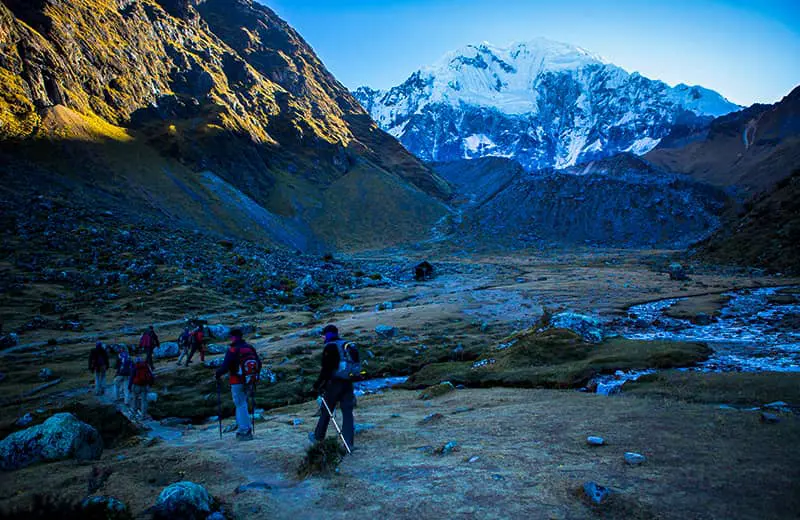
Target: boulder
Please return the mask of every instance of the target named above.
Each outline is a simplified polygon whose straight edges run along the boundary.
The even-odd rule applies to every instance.
[[[53,371],[49,368],[41,368],[38,374],[39,379],[43,381],[49,381],[54,378],[52,377],[54,376]]]
[[[210,344],[206,346],[206,353],[214,355],[220,354],[224,354],[227,350],[229,346],[222,344]]]
[[[673,263],[669,265],[668,271],[670,280],[677,281],[685,281],[689,279],[684,267],[679,263]]]
[[[152,352],[155,359],[159,359],[175,357],[179,356],[179,348],[177,342],[164,342]]]
[[[11,434],[0,442],[0,469],[11,470],[22,468],[35,463],[73,458],[80,460],[95,460],[100,458],[103,450],[103,443],[99,432],[91,426],[80,421],[70,413],[60,413],[51,417],[42,424]]]
[[[595,436],[589,436],[587,439],[587,443],[591,446],[601,446],[605,444],[605,440],[601,437]]]
[[[583,490],[585,495],[593,504],[600,505],[606,502],[610,495],[610,491],[606,488],[594,482],[589,481],[583,484]]]
[[[398,331],[396,327],[384,325],[379,325],[374,329],[379,338],[384,339],[390,339],[396,335]]]
[[[551,317],[551,323],[552,327],[572,330],[581,336],[587,341],[595,343],[603,342],[604,332],[601,321],[597,318],[590,316],[569,312],[563,312]]]
[[[392,310],[394,307],[393,302],[389,301],[388,301],[377,304],[375,308],[375,312],[378,312],[388,310]]]
[[[624,459],[627,464],[632,465],[639,465],[643,464],[646,460],[645,456],[637,453],[631,452],[626,452],[624,455]]]
[[[275,373],[271,369],[267,367],[263,367],[259,375],[259,382],[263,384],[264,383],[269,383],[273,384],[277,381],[277,377]]]
[[[204,519],[212,513],[215,503],[213,498],[204,487],[190,481],[182,481],[170,485],[163,489],[156,502],[155,507],[161,514],[168,518],[200,518]]]
[[[125,503],[113,497],[107,496],[93,496],[85,499],[81,505],[81,511],[86,518],[109,520],[127,520],[133,518],[129,509]]]
[[[227,340],[230,336],[230,332],[231,328],[225,325],[219,324],[215,325],[207,325],[206,329],[211,337],[217,339]]]

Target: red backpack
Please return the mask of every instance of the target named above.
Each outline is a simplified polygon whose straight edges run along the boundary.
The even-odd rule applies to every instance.
[[[134,374],[132,384],[139,386],[150,386],[154,383],[154,378],[151,370],[149,365],[144,361],[139,361],[134,367]]]
[[[250,344],[246,344],[236,348],[239,362],[238,375],[242,377],[247,385],[248,384],[256,382],[259,378],[258,357],[254,348]]]
[[[143,334],[140,340],[140,347],[146,350],[150,348],[152,345],[152,338],[150,334],[148,333],[144,333],[146,334]]]

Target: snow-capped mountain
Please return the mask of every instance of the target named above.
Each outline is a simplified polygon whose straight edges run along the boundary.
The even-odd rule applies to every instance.
[[[648,153],[676,124],[697,125],[741,108],[713,91],[697,86],[678,85],[674,87],[624,70],[581,48],[543,38],[502,48],[487,44],[471,45],[446,55],[436,65],[416,71],[402,84],[385,91],[361,87],[354,94],[381,127],[396,137],[412,152],[423,160],[443,161],[490,156],[513,158],[530,170],[548,167],[564,168],[588,160],[609,156],[619,152]]]

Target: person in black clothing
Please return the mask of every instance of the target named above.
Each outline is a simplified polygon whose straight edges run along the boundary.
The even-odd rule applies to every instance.
[[[338,329],[333,325],[327,325],[323,331],[325,345],[322,357],[322,367],[318,378],[314,385],[314,390],[324,398],[333,413],[337,405],[341,405],[343,417],[342,432],[344,439],[352,450],[354,438],[354,419],[353,412],[355,401],[353,378],[360,372],[359,357],[358,352],[354,345],[343,340],[339,336]],[[325,438],[331,417],[327,410],[323,406],[315,431],[309,434],[309,439],[313,442],[320,442]]]
[[[105,380],[106,372],[109,367],[109,358],[102,342],[98,341],[95,346],[90,352],[89,357],[89,370],[94,373],[95,383],[95,395],[103,395],[105,390]]]

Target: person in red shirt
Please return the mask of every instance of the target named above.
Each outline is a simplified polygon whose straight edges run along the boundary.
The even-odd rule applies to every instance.
[[[190,364],[195,352],[200,351],[200,359],[203,363],[205,354],[204,337],[202,326],[197,326],[192,332],[189,339],[190,345],[190,352],[186,362],[186,367]]]
[[[226,352],[223,363],[216,372],[216,377],[218,385],[222,376],[228,373],[230,381],[233,401],[236,409],[237,435],[237,440],[249,440],[253,438],[248,407],[248,398],[254,396],[255,386],[262,367],[261,361],[254,347],[243,340],[243,334],[241,330],[235,329],[229,334],[232,342],[230,347]]]

